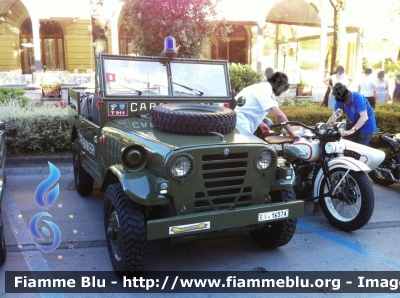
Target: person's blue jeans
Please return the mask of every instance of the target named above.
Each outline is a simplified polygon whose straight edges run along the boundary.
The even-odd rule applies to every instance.
[[[369,144],[373,134],[372,132],[370,133],[362,133],[360,132],[354,141],[355,142],[356,142],[363,145],[369,146]]]

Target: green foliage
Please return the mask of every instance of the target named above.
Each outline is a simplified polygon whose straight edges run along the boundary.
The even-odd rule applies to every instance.
[[[178,50],[178,57],[184,57],[199,58],[204,45],[208,41],[215,42],[217,35],[227,41],[227,34],[230,29],[223,21],[217,19],[216,7],[218,1],[208,0],[123,0],[124,4],[123,9],[123,15],[124,25],[135,38],[133,40],[134,52],[141,55],[154,56],[163,56],[164,39],[169,36],[175,37]]]
[[[13,88],[3,87],[1,88],[0,89],[0,104],[4,104],[10,102],[15,102],[21,105],[21,106],[25,106],[29,103],[29,99],[23,95],[25,95],[25,89],[21,88]]]
[[[377,105],[374,111],[375,116],[377,125],[381,132],[394,133],[400,133],[400,102],[393,102],[392,104],[386,103]]]
[[[298,87],[303,88],[309,85],[303,80],[301,74],[300,76],[300,81],[295,85]]]
[[[322,122],[326,123],[334,111],[325,107],[322,107],[318,104],[312,105],[298,105],[280,106],[281,109],[285,114],[290,121],[298,121],[310,126],[314,127],[318,122]],[[274,123],[278,122],[274,115],[271,113],[269,113],[268,116]],[[281,126],[274,129],[276,135],[279,135],[281,131]],[[339,120],[343,119],[342,116]]]
[[[244,88],[248,86],[256,83],[260,83],[263,77],[263,74],[256,72],[258,71],[253,70],[251,66],[242,64],[231,63],[229,66],[229,71],[231,87],[233,92],[236,93],[240,92]]]
[[[363,57],[362,60],[362,69],[365,70],[366,70],[366,69],[371,67],[371,64],[369,63],[367,58],[365,57]]]
[[[316,105],[317,104],[310,99],[301,99],[293,98],[295,99],[289,98],[285,98],[281,104],[283,106],[297,106],[308,107]]]
[[[0,120],[6,123],[5,139],[8,153],[12,155],[25,154],[45,154],[57,152],[65,152],[71,150],[70,139],[68,128],[68,124],[71,116],[68,114],[68,110],[62,107],[36,106],[29,104],[24,107],[15,102],[8,102],[10,103],[0,104]]]
[[[369,67],[371,67],[374,69],[383,69],[388,77],[390,78],[394,77],[398,74],[400,74],[400,61],[395,61],[394,62],[392,58],[385,58],[384,65],[384,67],[382,67],[382,61],[380,61],[371,65],[372,64],[368,62],[367,58],[363,58],[363,69],[365,69]]]
[[[318,104],[306,104],[300,100],[292,100],[291,104],[287,104],[290,100],[289,98],[282,103],[280,107],[289,120],[302,122],[309,126],[313,126],[319,122],[326,123],[334,111],[330,108],[322,107]],[[376,107],[374,111],[377,125],[381,132],[392,133],[400,133],[400,103],[395,102],[391,104],[381,104]],[[274,115],[271,113],[267,116],[275,123],[277,120]],[[343,114],[338,120],[346,119],[347,123],[349,123],[349,118]],[[280,134],[281,128],[279,127],[274,130],[276,135]]]
[[[50,81],[42,81],[42,88],[60,88],[62,86],[62,82],[57,80],[52,80]]]
[[[385,61],[385,66],[384,70],[387,75],[392,78],[393,77],[394,77],[398,74],[400,74],[400,61],[395,62],[390,58],[386,58]]]

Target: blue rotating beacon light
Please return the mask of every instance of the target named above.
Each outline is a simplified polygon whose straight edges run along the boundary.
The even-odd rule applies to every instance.
[[[165,38],[164,45],[164,55],[167,57],[171,58],[176,57],[177,53],[176,46],[176,40],[171,36],[169,36]]]

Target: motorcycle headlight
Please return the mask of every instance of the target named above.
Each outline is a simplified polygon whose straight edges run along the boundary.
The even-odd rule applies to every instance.
[[[255,165],[257,169],[257,170],[262,172],[267,170],[272,164],[273,160],[273,157],[270,151],[265,149],[262,149],[256,156],[255,161]]]
[[[327,131],[327,125],[324,123],[317,123],[315,127],[316,132],[320,134],[325,134]]]
[[[170,161],[169,166],[169,172],[172,177],[177,180],[181,180],[188,177],[193,171],[194,165],[193,158],[189,155],[185,154],[181,154],[176,156]]]
[[[335,123],[335,124],[334,128],[340,132],[342,132],[346,130],[346,124],[343,122],[339,122]]]

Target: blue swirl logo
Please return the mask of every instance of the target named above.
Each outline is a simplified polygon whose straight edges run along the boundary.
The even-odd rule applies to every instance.
[[[58,181],[60,177],[60,170],[51,163],[49,162],[50,173],[48,178],[39,184],[36,190],[34,199],[37,205],[45,209],[47,209],[54,203],[58,196],[59,192],[59,186],[58,182],[51,190],[50,188]],[[61,241],[61,233],[59,228],[56,224],[51,221],[45,220],[41,220],[48,225],[53,232],[54,238],[53,244],[49,246],[46,246],[35,243],[40,250],[44,252],[50,252],[56,249],[60,245]],[[40,212],[32,217],[29,223],[29,229],[31,234],[36,240],[41,241],[45,240],[40,233],[38,229],[38,223],[40,218],[45,216],[52,217],[50,213],[46,212]],[[47,227],[43,226],[41,229],[46,236],[50,236],[51,233]]]

